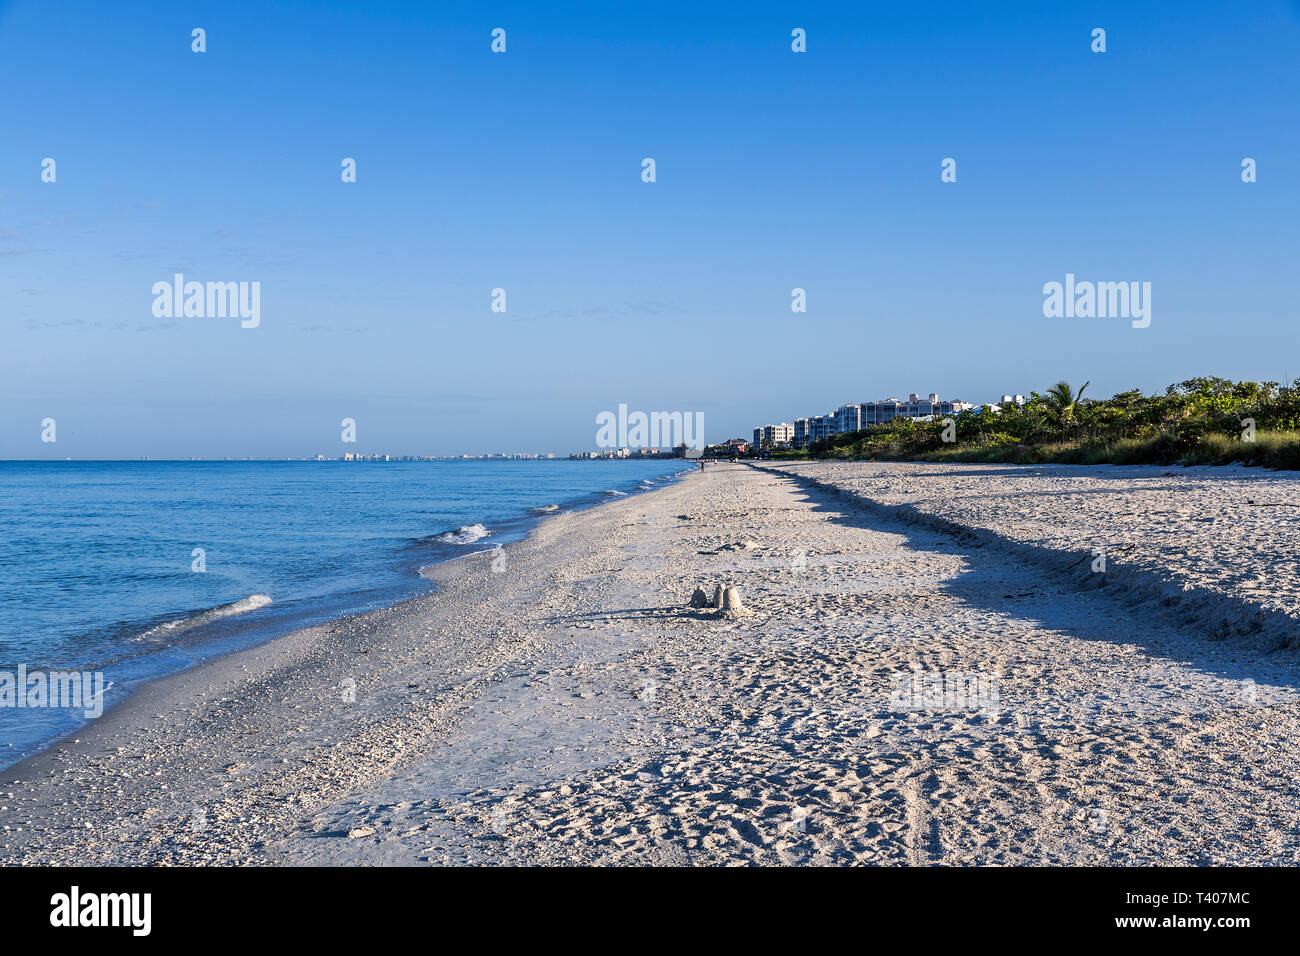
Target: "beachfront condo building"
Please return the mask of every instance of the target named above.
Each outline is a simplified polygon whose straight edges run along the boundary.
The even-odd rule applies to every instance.
[[[754,428],[753,433],[753,446],[760,449],[765,441],[774,446],[788,446],[795,438],[795,427],[787,422],[776,425],[770,424]]]
[[[839,407],[834,414],[835,424],[835,434],[846,434],[858,431],[863,427],[861,420],[861,406],[856,404],[847,404]]]
[[[975,409],[974,405],[959,400],[951,401],[940,401],[939,396],[933,392],[924,398],[914,393],[905,402],[892,398],[884,399],[876,402],[864,403],[860,406],[862,427],[885,423],[897,417],[914,418],[927,418],[933,416],[945,416]]]
[[[796,448],[806,447],[809,443],[837,434],[846,434],[889,422],[896,417],[923,419],[935,416],[946,416],[974,410],[977,406],[958,400],[942,402],[936,392],[923,397],[913,392],[905,402],[892,397],[872,402],[841,405],[836,411],[823,416],[795,419],[792,429],[791,444]],[[755,429],[755,435],[759,435],[760,429]]]

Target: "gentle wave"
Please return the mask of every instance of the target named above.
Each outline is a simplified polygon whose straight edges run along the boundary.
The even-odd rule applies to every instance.
[[[559,510],[559,505],[555,504],[548,504],[550,505],[541,506],[530,509],[533,514],[546,514]]]
[[[266,594],[254,593],[236,601],[214,607],[190,616],[158,625],[141,634],[136,641],[189,629],[221,619],[253,611],[272,604],[272,599]]]
[[[461,545],[470,544],[490,535],[490,531],[481,524],[477,523],[467,526],[463,526],[455,531],[446,532],[435,536],[434,540],[440,543]]]
[[[615,490],[606,490],[604,493],[609,496],[626,496],[626,492]]]

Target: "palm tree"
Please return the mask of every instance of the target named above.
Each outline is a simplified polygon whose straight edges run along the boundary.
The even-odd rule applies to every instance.
[[[1085,390],[1090,384],[1090,379],[1075,393],[1069,383],[1065,381],[1058,382],[1047,390],[1046,395],[1051,416],[1057,425],[1063,430],[1075,420],[1076,412]]]

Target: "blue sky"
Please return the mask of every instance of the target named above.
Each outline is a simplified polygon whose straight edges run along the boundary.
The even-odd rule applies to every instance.
[[[745,11],[691,4],[0,3],[0,318],[0,458],[291,456],[349,451],[430,454],[593,448],[596,413],[610,409],[703,411],[710,441],[855,401],[927,391],[975,402],[1091,378],[1091,395],[1158,387],[1198,374],[1273,380],[1295,378],[1300,181],[1300,3],[750,4]],[[1152,326],[1135,330],[1123,319],[1045,319],[1041,286],[1070,272],[1085,280],[1152,282]],[[179,272],[194,280],[261,282],[261,326],[249,330],[226,318],[155,319],[151,287]],[[341,418],[357,419],[358,444],[340,444]],[[940,183],[942,158],[958,160],[958,182]],[[357,159],[358,182],[340,182],[341,158]],[[40,421],[57,420],[58,443],[40,443]],[[807,290],[807,313],[790,312],[791,288]],[[492,28],[507,29],[507,53],[490,52]],[[1256,159],[1259,182],[1241,183],[1240,162]],[[192,28],[207,30],[207,53],[190,52]],[[1107,29],[1107,53],[1090,51],[1092,28]],[[57,183],[40,182],[42,158],[57,160]],[[507,313],[489,311],[494,287],[507,289]],[[790,51],[792,28],[807,30],[807,53]],[[642,158],[656,159],[657,182],[641,182]]]

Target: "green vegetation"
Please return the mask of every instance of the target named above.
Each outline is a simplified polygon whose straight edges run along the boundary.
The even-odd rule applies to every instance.
[[[1139,390],[1126,391],[1107,399],[1083,399],[1086,384],[1076,392],[1066,381],[1030,395],[1023,407],[1008,405],[995,414],[988,407],[947,419],[924,421],[897,419],[887,424],[814,442],[806,452],[809,458],[1089,464],[1225,464],[1236,461],[1273,468],[1300,469],[1300,379],[1291,384],[1240,382],[1211,377],[1191,379],[1169,387],[1163,395],[1143,396]],[[793,452],[781,457],[803,457],[803,453]]]

